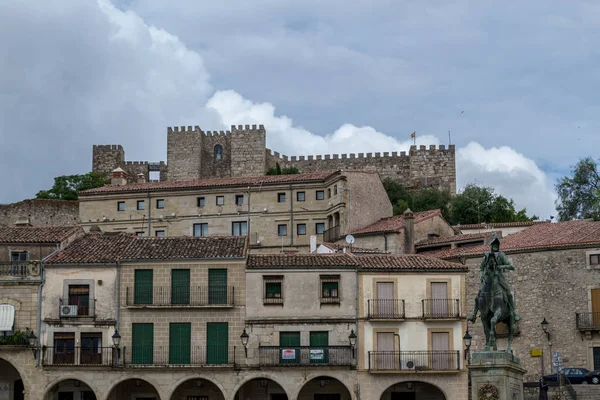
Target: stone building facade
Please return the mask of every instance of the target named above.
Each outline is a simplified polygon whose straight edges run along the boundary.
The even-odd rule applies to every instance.
[[[233,125],[229,131],[204,131],[198,126],[168,127],[167,132],[167,162],[126,161],[123,147],[119,145],[94,145],[93,152],[92,171],[108,174],[119,167],[126,171],[130,177],[137,177],[141,173],[144,180],[194,180],[227,177],[259,176],[278,163],[282,168],[295,167],[304,173],[343,170],[377,170],[383,179],[389,178],[401,183],[410,190],[428,187],[434,187],[448,190],[452,193],[456,192],[455,146],[411,146],[410,152],[387,152],[348,154],[293,156],[289,157],[266,148],[266,130],[263,125]]]
[[[6,204],[0,204],[0,227],[5,226],[13,226],[16,224],[26,224],[34,226],[73,226],[79,224],[79,205],[77,201],[52,200],[42,199],[28,199],[16,203]]]

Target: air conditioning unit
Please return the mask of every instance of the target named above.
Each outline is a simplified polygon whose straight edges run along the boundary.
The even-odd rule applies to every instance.
[[[64,305],[60,307],[60,315],[64,317],[75,316],[77,316],[78,312],[78,306],[76,305]]]

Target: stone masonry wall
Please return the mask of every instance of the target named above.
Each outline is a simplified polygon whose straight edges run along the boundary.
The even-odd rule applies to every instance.
[[[125,164],[125,155],[123,147],[120,145],[94,145],[93,148],[92,167],[92,171],[108,174],[118,166]]]
[[[248,125],[238,125],[237,128],[232,125],[231,136],[231,175],[236,177],[249,176],[258,176],[263,175],[266,171],[266,156],[265,152],[266,146],[266,132],[264,126]]]
[[[181,129],[178,127],[168,128],[167,149],[168,180],[192,180],[201,178],[201,144],[202,132],[199,126],[192,127],[190,126],[186,127],[182,126]]]
[[[219,132],[213,132],[211,136],[210,132],[203,134],[201,141],[202,143],[202,149],[201,176],[203,179],[228,177],[231,176],[231,134],[221,131]],[[215,146],[221,145],[223,149],[223,155],[221,160],[215,160]]]
[[[12,226],[19,220],[29,218],[29,223],[35,226],[66,226],[77,225],[79,222],[79,205],[77,201],[48,200],[42,199],[31,199],[9,204],[0,204],[0,226]]]

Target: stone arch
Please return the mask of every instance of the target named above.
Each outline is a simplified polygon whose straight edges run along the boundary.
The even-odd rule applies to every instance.
[[[278,379],[274,375],[270,373],[256,373],[245,376],[245,379],[238,383],[233,389],[231,395],[233,396],[230,398],[235,398],[239,390],[246,384],[256,379],[267,379],[273,381],[281,387],[288,398],[289,399],[293,398],[290,395],[291,391]]]
[[[182,385],[189,381],[196,380],[200,379],[208,382],[214,385],[222,394],[224,398],[228,398],[225,395],[226,391],[222,384],[212,378],[208,378],[204,376],[198,375],[192,375],[181,378],[177,381],[171,385],[171,389],[168,393],[168,397],[165,399],[168,400],[172,398],[172,397],[177,391],[180,387]]]
[[[124,384],[125,382],[138,380],[144,382],[150,386],[156,391],[156,395],[158,400],[162,400],[161,393],[161,386],[154,380],[148,377],[128,376],[126,377],[121,377],[115,382],[111,384],[109,389],[106,391],[106,395],[105,399],[110,399],[110,396],[114,393],[112,392],[120,386],[118,385]],[[139,390],[144,390],[143,388]]]
[[[348,386],[341,377],[334,376],[337,374],[331,374],[330,371],[323,371],[323,373],[313,373],[307,376],[305,380],[295,391],[295,399],[299,399],[303,389],[312,382],[319,378],[333,379],[341,384],[341,385],[348,393],[350,399],[355,400],[355,394],[353,388]]]
[[[38,383],[39,376],[35,375],[40,371],[35,368],[35,361],[30,350],[26,350],[22,351],[18,351],[4,352],[4,354],[0,354],[0,360],[4,360],[16,370],[23,382],[24,388],[26,395],[26,400],[28,397],[33,400],[32,393],[37,392],[39,389],[34,386],[34,383]]]
[[[0,304],[7,304],[12,305],[15,309],[15,311],[19,311],[21,308],[21,302],[18,301],[11,298],[6,297],[2,297],[1,299],[0,297]]]
[[[78,381],[89,387],[91,391],[93,391],[95,395],[97,400],[100,400],[99,395],[98,388],[94,387],[95,386],[89,384],[86,380],[80,379],[81,377],[79,375],[71,374],[64,374],[66,375],[61,375],[51,381],[47,384],[43,394],[43,399],[46,399],[48,395],[55,387],[59,385],[63,382],[71,381]]]
[[[442,396],[440,400],[445,400],[449,398],[446,392],[439,386],[433,383],[422,380],[405,379],[407,380],[401,380],[385,387],[378,395],[376,398],[378,400],[383,400],[385,393],[397,385],[410,383],[414,385],[422,385],[431,387],[437,390]],[[408,392],[408,387],[406,387],[406,388]]]
[[[16,382],[20,381],[24,387],[23,388],[23,393],[28,393],[27,390],[30,390],[29,382],[26,387],[25,385],[26,375],[18,368],[16,363],[9,361],[7,357],[0,357],[0,366],[4,363],[8,364],[16,374],[10,374],[10,370],[8,371],[2,369],[3,373],[4,374],[0,374],[0,381],[2,381],[9,384],[9,387],[5,388],[6,390],[13,391],[13,394],[16,394]],[[9,375],[13,375],[11,379],[9,379]],[[29,398],[32,398],[30,394]]]

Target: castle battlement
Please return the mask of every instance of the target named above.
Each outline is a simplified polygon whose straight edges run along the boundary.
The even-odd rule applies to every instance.
[[[93,150],[96,151],[114,151],[118,150],[122,151],[123,149],[122,145],[93,145]]]
[[[147,165],[150,163],[147,161],[127,161],[126,160],[125,165]]]

